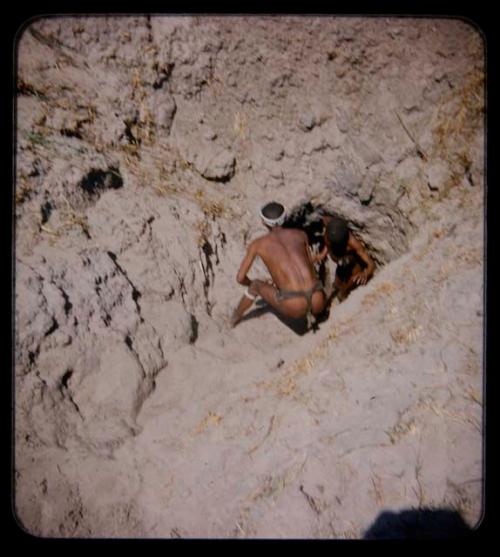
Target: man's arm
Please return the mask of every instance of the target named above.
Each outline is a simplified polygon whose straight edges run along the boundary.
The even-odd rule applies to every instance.
[[[325,249],[321,252],[317,254],[314,254],[311,247],[309,244],[308,236],[304,231],[296,229],[301,233],[303,242],[308,256],[309,260],[313,265],[322,260],[327,255]]]
[[[257,255],[257,248],[255,240],[248,246],[246,254],[241,264],[236,278],[237,282],[245,286],[249,286],[251,282],[247,275],[255,258]]]
[[[322,251],[315,255],[312,255],[312,259],[313,263],[320,262],[326,257],[328,250],[327,246],[325,245]]]
[[[355,284],[365,284],[370,279],[373,274],[375,268],[375,264],[368,254],[366,250],[359,240],[350,232],[348,243],[350,248],[355,251],[362,261],[365,263],[366,267],[363,271],[359,273],[352,279]]]

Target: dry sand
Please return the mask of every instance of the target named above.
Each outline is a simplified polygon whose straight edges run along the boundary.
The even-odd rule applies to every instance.
[[[29,533],[43,537],[362,538],[382,513],[426,508],[455,510],[471,528],[482,514],[483,410],[484,45],[478,31],[462,20],[310,17],[83,17],[38,19],[25,28],[18,42],[16,197],[15,507],[18,520]],[[273,199],[292,208],[309,199],[342,213],[378,263],[374,279],[337,304],[316,332],[299,335],[260,304],[233,330],[225,323],[242,293],[234,278],[249,241],[264,232],[256,214],[259,205]],[[265,278],[265,269],[258,264],[250,276]]]

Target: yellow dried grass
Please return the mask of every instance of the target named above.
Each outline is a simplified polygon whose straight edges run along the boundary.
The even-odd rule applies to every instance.
[[[197,435],[202,433],[210,426],[218,426],[223,419],[223,416],[213,412],[209,411],[208,415],[200,421],[200,422],[194,430],[192,434]]]

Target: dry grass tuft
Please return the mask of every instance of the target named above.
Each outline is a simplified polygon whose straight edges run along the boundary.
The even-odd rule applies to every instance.
[[[223,417],[217,414],[210,411],[206,417],[200,422],[193,432],[194,436],[204,432],[209,426],[219,425],[223,418]]]
[[[385,432],[389,437],[391,444],[395,444],[403,437],[409,434],[415,435],[419,430],[415,418],[410,418],[412,419],[406,420],[401,419],[389,430]]]
[[[30,184],[25,176],[21,176],[17,185],[16,183],[15,204],[21,204],[28,199],[29,199],[33,191],[31,184]]]
[[[467,396],[466,397],[467,399],[472,401],[476,403],[480,406],[482,407],[482,395],[477,390],[472,387],[469,387],[465,392]]]
[[[373,488],[371,491],[373,495],[376,504],[380,507],[384,506],[384,497],[381,478],[375,474],[371,477],[371,481]]]
[[[483,262],[483,250],[479,248],[471,248],[463,252],[460,250],[457,254],[457,259],[466,264],[470,265],[475,266]]]
[[[437,416],[441,418],[446,418],[459,423],[466,424],[470,425],[480,433],[482,433],[482,429],[481,424],[478,419],[473,416],[468,415],[464,413],[461,413],[448,410],[446,408],[439,406],[433,401],[426,401],[427,407]]]
[[[201,207],[206,216],[210,217],[210,218],[214,219],[225,216],[228,211],[227,207],[220,201],[210,201],[202,203]]]
[[[90,237],[90,229],[88,223],[87,216],[85,215],[75,213],[70,207],[68,202],[68,208],[61,211],[61,214],[64,219],[63,223],[56,228],[51,227],[40,223],[40,231],[49,235],[52,237],[51,245],[53,245],[55,240],[66,234],[70,230],[77,226],[89,239]]]
[[[447,487],[447,491],[452,492],[446,496],[445,501],[450,507],[454,509],[463,517],[469,516],[473,514],[475,507],[475,505],[468,493],[465,485],[456,483],[447,478],[446,483]],[[480,482],[480,479],[476,480]]]
[[[205,245],[210,235],[211,229],[209,223],[205,220],[196,223],[195,227],[197,231],[197,246],[201,247]]]
[[[74,226],[78,226],[88,237],[90,234],[89,227],[87,217],[86,215],[79,215],[75,213],[71,212],[65,222],[63,226],[66,228],[71,228]]]
[[[158,195],[162,197],[167,196],[170,194],[174,194],[179,192],[179,189],[175,186],[170,184],[166,184],[164,185],[158,185],[154,186],[154,188]]]
[[[407,345],[415,341],[420,335],[423,330],[423,326],[412,323],[412,324],[390,331],[391,338],[398,344],[403,344]]]
[[[222,79],[214,73],[213,73],[211,77],[206,81],[208,89],[213,95],[216,98],[221,94],[224,89],[224,83]]]
[[[437,228],[439,229],[435,229],[432,233],[433,237],[437,239],[441,239],[446,233],[447,232],[445,228]]]
[[[234,115],[233,129],[236,135],[241,139],[245,139],[247,135],[248,131],[248,123],[247,119],[245,115],[238,111]]]
[[[41,225],[40,228],[40,230],[48,234],[53,236],[58,237],[61,235],[61,231],[58,229],[53,229],[45,225]]]
[[[285,487],[285,479],[279,476],[275,477],[271,476],[267,476],[264,480],[262,484],[249,496],[252,501],[256,501],[263,498],[274,497],[278,495],[282,492]]]
[[[36,86],[30,83],[22,78],[18,78],[16,86],[17,94],[27,95],[31,95],[36,97],[40,100],[48,98],[48,93],[47,89]]]
[[[249,495],[249,499],[254,502],[260,499],[271,497],[275,499],[281,494],[281,492],[297,478],[304,468],[307,458],[300,464],[296,462],[294,463],[281,474],[274,476],[266,476],[260,486]]]
[[[373,305],[380,300],[384,296],[390,295],[399,288],[393,283],[389,281],[386,281],[376,287],[373,291],[368,293],[362,300],[363,305],[367,305],[369,306]]]
[[[482,123],[482,119],[484,111],[484,99],[483,94],[485,81],[484,72],[476,70],[470,73],[461,90],[449,94],[442,99],[439,115],[440,123],[434,128],[433,132],[436,139],[436,149],[441,154],[450,154],[450,142],[458,140],[465,149],[458,152],[456,156],[458,162],[467,163],[469,159],[467,153],[467,142]],[[444,107],[448,108],[451,103],[453,107],[451,113],[444,114]]]
[[[47,136],[49,134],[43,132],[40,130],[36,132],[32,131],[25,132],[25,138],[34,146],[38,146],[38,145],[46,147],[51,143]]]
[[[454,91],[441,99],[441,105],[438,111],[437,119],[438,123],[433,129],[434,143],[434,158],[445,160],[452,170],[449,178],[440,190],[437,198],[442,199],[446,198],[452,188],[460,184],[464,175],[468,173],[472,163],[469,155],[470,151],[470,145],[474,137],[483,126],[484,107],[484,88],[485,80],[483,71],[476,70],[470,73],[463,86],[459,91]]]

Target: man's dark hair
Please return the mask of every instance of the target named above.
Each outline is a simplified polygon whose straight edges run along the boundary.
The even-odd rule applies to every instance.
[[[262,213],[266,218],[273,219],[279,218],[285,210],[284,206],[279,203],[275,202],[270,202],[262,208]]]
[[[346,251],[349,235],[349,229],[345,220],[335,216],[328,223],[326,227],[326,232],[331,248],[333,254],[337,256],[343,256]]]

